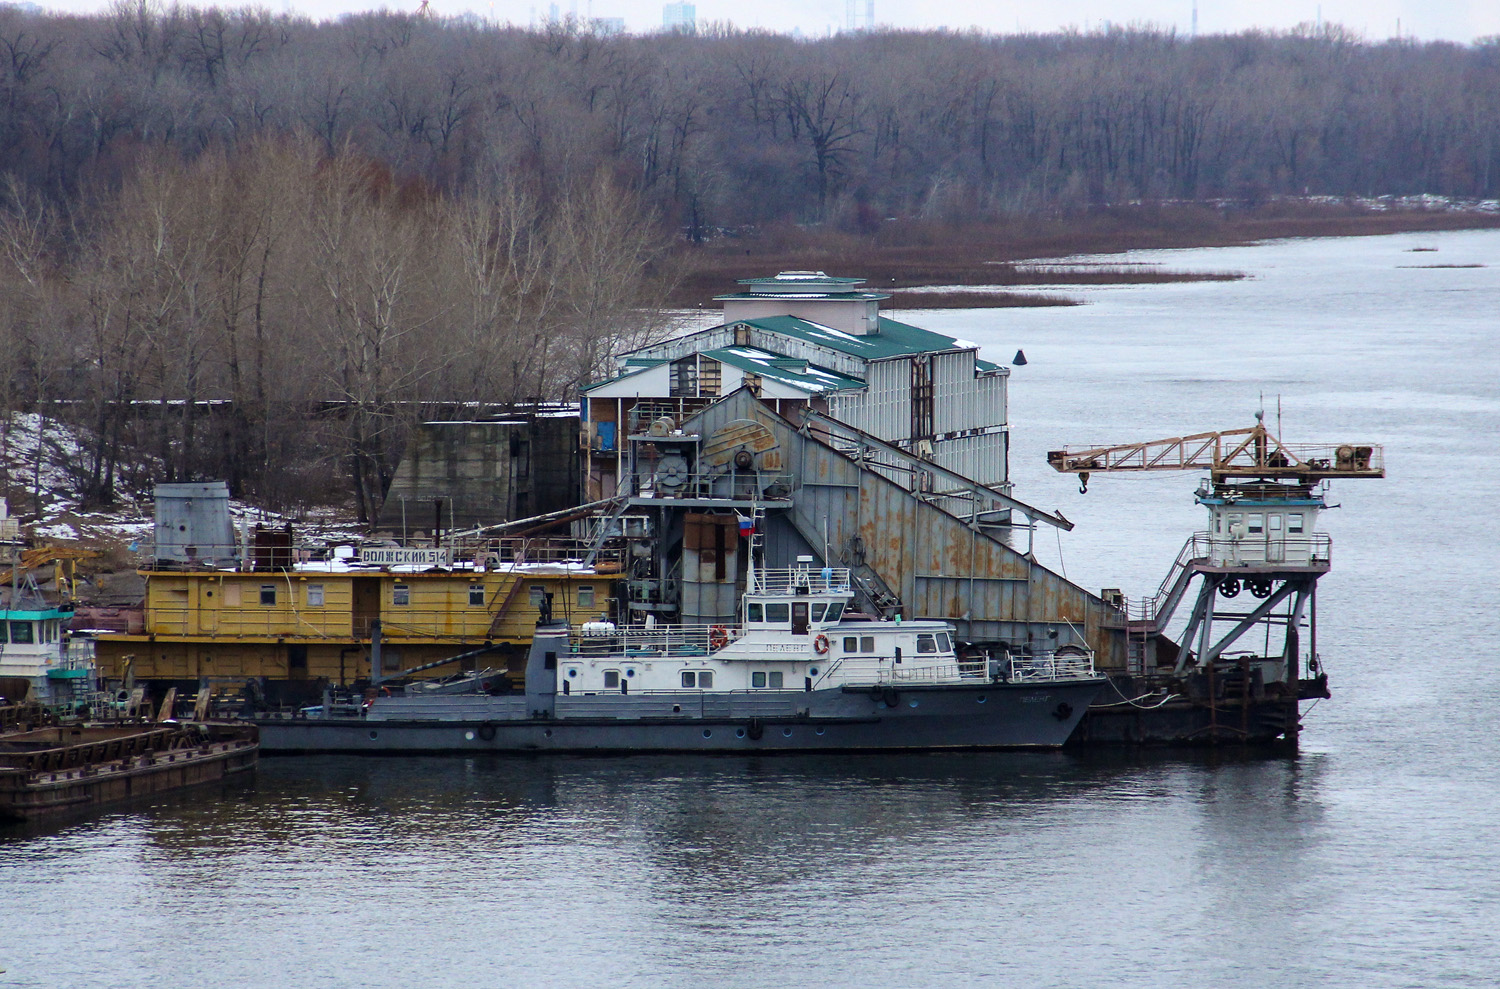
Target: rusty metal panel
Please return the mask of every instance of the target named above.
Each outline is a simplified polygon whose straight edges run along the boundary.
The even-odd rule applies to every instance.
[[[902,600],[907,615],[952,620],[964,640],[1031,644],[1043,648],[1082,638],[1096,651],[1096,662],[1105,669],[1124,666],[1124,639],[1114,630],[1102,627],[1109,607],[1098,597],[1033,562],[991,534],[977,530],[905,490],[899,483],[855,462],[821,442],[806,436],[746,394],[732,397],[700,414],[697,431],[707,434],[737,418],[752,418],[768,427],[785,455],[788,471],[799,479],[795,508],[819,537],[814,547],[789,524],[767,525],[767,564],[784,566],[802,552],[822,557],[824,532],[834,564],[867,563]],[[861,560],[846,558],[857,547]]]

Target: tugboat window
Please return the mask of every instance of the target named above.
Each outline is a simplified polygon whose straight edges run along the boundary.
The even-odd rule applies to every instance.
[[[260,604],[264,606],[274,606],[276,603],[276,589],[275,585],[260,585]]]
[[[935,634],[918,634],[918,652],[922,654],[938,652]]]
[[[827,605],[823,603],[814,603],[811,607],[810,621],[814,623],[820,623],[824,621],[824,616],[826,611]]]
[[[851,636],[843,638],[843,651],[846,653],[853,653],[858,651],[858,641],[857,637]]]
[[[483,585],[470,585],[468,592],[468,602],[470,606],[484,606],[485,602],[485,590]]]
[[[33,631],[31,622],[13,621],[9,623],[10,629],[10,642],[14,644],[33,644]]]
[[[752,687],[759,688],[766,687],[767,677],[765,672],[752,672]]]
[[[763,605],[759,603],[751,603],[747,605],[747,620],[751,622],[760,622],[764,621]]]
[[[790,621],[790,614],[789,605],[785,603],[768,603],[766,606],[766,621],[773,623],[784,623]]]
[[[1299,514],[1289,514],[1287,517],[1287,528],[1289,533],[1300,534],[1303,532],[1303,515]]]
[[[1247,519],[1247,531],[1252,534],[1260,534],[1263,530],[1263,516],[1258,513],[1250,513]]]
[[[713,673],[709,671],[700,671],[698,674],[698,688],[703,689],[713,688]]]
[[[696,684],[696,673],[691,671],[685,671],[681,673],[681,686],[685,688],[693,688]]]
[[[620,681],[619,671],[615,670],[608,670],[604,672],[604,687],[607,689],[618,689]]]
[[[873,636],[860,636],[860,652],[871,653],[875,653],[875,640]]]
[[[939,651],[943,652],[947,652],[951,651],[952,647],[951,641],[947,633],[938,633],[937,640]]]
[[[306,589],[307,603],[308,607],[320,607],[324,605],[324,585],[320,584],[308,584]]]
[[[711,671],[683,671],[681,675],[681,685],[686,688],[710,689],[713,685],[713,675]]]
[[[784,673],[777,671],[769,672],[769,687],[772,689],[782,689],[784,680]]]
[[[835,622],[839,620],[844,610],[844,604],[840,602],[836,602],[829,605],[825,620],[827,622]]]
[[[587,609],[595,607],[595,588],[591,585],[579,585],[577,589],[577,598],[579,607]]]
[[[398,583],[393,586],[393,605],[400,606],[406,606],[410,604],[410,589],[409,585]]]

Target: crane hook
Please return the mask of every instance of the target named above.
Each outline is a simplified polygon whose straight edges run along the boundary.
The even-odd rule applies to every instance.
[[[1089,477],[1089,472],[1085,471],[1079,473],[1079,490],[1080,494],[1086,494]]]

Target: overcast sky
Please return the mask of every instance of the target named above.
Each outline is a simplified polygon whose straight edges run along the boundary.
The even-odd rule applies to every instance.
[[[1251,28],[1282,29],[1319,21],[1340,24],[1373,41],[1402,35],[1424,40],[1444,39],[1463,42],[1500,33],[1500,0],[1291,0],[1197,0],[1199,33],[1233,32]],[[994,33],[1048,32],[1071,27],[1095,31],[1107,25],[1148,24],[1190,33],[1195,0],[971,0],[950,0],[945,3],[875,0],[875,24],[906,28],[919,27],[977,28]],[[553,2],[564,15],[575,11],[582,16],[623,18],[629,31],[650,31],[662,24],[662,2],[652,0],[431,0],[432,11],[449,17],[469,11],[486,18],[524,25],[546,17]],[[819,36],[844,26],[847,0],[701,0],[696,5],[699,21],[728,21],[740,26]],[[272,10],[294,10],[320,19],[380,7],[415,10],[421,0],[384,4],[358,0],[263,0]],[[38,0],[43,7],[81,12],[102,10],[108,0]],[[854,0],[862,26],[867,0]]]

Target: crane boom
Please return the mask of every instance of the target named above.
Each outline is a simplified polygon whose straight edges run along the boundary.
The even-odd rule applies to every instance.
[[[1375,444],[1285,444],[1258,421],[1254,426],[1242,429],[1207,432],[1139,443],[1048,452],[1048,463],[1060,472],[1086,475],[1096,472],[1179,470],[1210,470],[1214,484],[1232,478],[1283,479],[1311,483],[1331,478],[1384,478],[1383,449]]]

